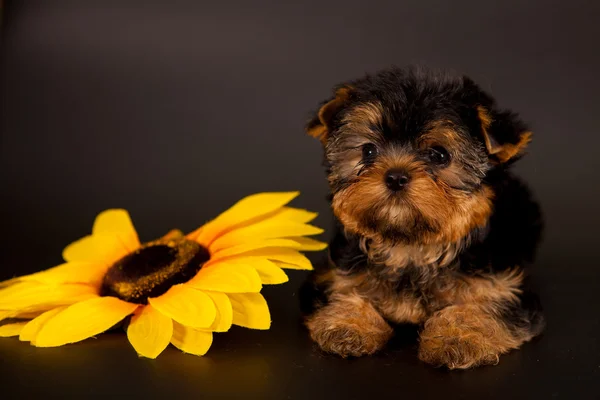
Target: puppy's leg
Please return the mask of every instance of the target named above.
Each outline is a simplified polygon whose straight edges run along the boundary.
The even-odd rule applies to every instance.
[[[372,305],[365,299],[354,293],[332,295],[328,304],[317,311],[306,320],[306,324],[310,332],[310,336],[324,351],[337,354],[343,357],[367,355],[372,354],[383,348],[392,335],[394,331]]]
[[[437,366],[446,366],[451,369],[464,369],[481,365],[497,364],[500,355],[517,348],[543,331],[544,323],[537,297],[531,294],[517,293],[508,286],[500,287],[498,279],[495,284],[482,291],[482,283],[472,282],[467,291],[457,291],[457,297],[462,303],[449,306],[434,313],[425,323],[420,337],[419,359]]]

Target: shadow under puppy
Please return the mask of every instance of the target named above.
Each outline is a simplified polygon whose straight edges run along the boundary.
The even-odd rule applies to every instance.
[[[470,79],[422,70],[403,70],[394,68],[336,87],[334,97],[324,102],[307,128],[308,133],[322,141],[331,195],[331,203],[338,227],[330,246],[330,266],[314,272],[308,285],[312,303],[305,320],[312,339],[324,350],[344,357],[371,354],[383,348],[394,332],[390,324],[407,323],[420,325],[419,358],[428,363],[453,369],[497,363],[500,355],[518,347],[543,331],[543,322],[537,298],[526,289],[526,279],[522,266],[532,260],[541,230],[541,214],[526,188],[508,172],[508,166],[522,156],[532,134],[515,113],[498,109],[494,100]]]

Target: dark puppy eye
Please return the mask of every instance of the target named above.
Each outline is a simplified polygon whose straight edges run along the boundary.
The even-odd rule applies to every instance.
[[[372,143],[368,143],[362,146],[362,153],[363,161],[369,162],[374,160],[378,153],[377,147],[373,144]]]
[[[450,156],[446,149],[440,146],[436,146],[428,149],[428,157],[430,162],[440,166],[448,165],[450,161]]]

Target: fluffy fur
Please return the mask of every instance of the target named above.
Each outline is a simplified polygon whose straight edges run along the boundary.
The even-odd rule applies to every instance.
[[[306,286],[310,307],[306,309],[306,324],[312,338],[323,350],[346,357],[371,354],[383,348],[392,335],[393,324],[408,323],[420,325],[420,359],[433,365],[460,368],[497,363],[500,355],[518,347],[541,332],[544,325],[539,302],[526,288],[525,264],[532,261],[542,228],[540,211],[526,187],[510,174],[507,168],[523,155],[533,135],[517,114],[498,108],[494,99],[468,78],[422,70],[403,70],[394,68],[337,86],[332,97],[324,102],[307,126],[307,132],[321,141],[325,152],[325,164],[331,192],[331,204],[337,223],[335,236],[330,245],[330,265],[315,272]]]

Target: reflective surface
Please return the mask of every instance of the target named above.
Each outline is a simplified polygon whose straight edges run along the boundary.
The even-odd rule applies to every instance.
[[[322,212],[316,223],[326,228],[331,223],[319,143],[304,135],[302,128],[309,115],[335,83],[387,65],[422,62],[467,73],[495,95],[501,105],[515,109],[534,127],[535,138],[528,155],[516,168],[542,203],[547,228],[532,273],[549,324],[543,337],[502,358],[499,365],[466,372],[449,372],[428,367],[417,360],[415,330],[403,329],[385,352],[373,357],[347,361],[318,353],[299,322],[298,290],[306,274],[292,271],[290,284],[264,289],[272,311],[273,328],[265,333],[240,329],[218,335],[207,357],[186,356],[171,348],[153,361],[138,358],[122,333],[110,333],[82,343],[55,349],[36,349],[12,339],[0,339],[0,387],[4,398],[77,395],[85,398],[118,395],[154,397],[349,398],[388,396],[407,398],[596,398],[600,393],[600,360],[598,304],[600,277],[597,249],[599,217],[598,105],[600,57],[597,47],[599,6],[597,2],[499,2],[491,6],[477,1],[448,1],[367,3],[350,0],[333,4],[315,1],[294,5],[271,1],[260,4],[176,5],[92,2],[30,1],[17,7],[7,4],[1,63],[0,173],[2,185],[0,280],[59,264],[62,246],[87,233],[97,212],[110,207],[128,208],[143,240],[153,239],[176,227],[189,231],[251,192],[300,189],[303,195],[293,204]]]

